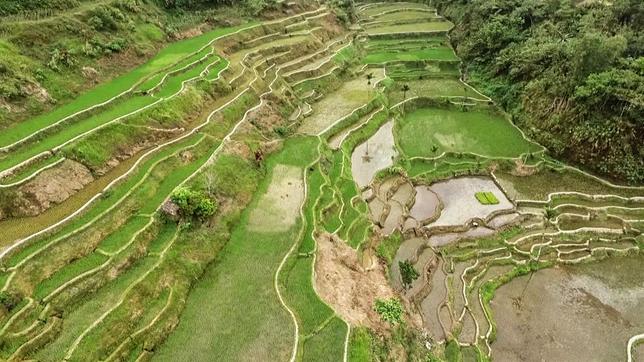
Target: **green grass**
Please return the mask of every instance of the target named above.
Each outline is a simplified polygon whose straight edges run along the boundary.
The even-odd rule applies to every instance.
[[[366,327],[354,327],[351,331],[348,353],[348,362],[363,362],[374,361],[375,357],[372,352],[373,346],[372,335]]]
[[[365,15],[372,16],[379,14],[383,12],[388,11],[399,9],[431,9],[427,5],[418,3],[403,3],[395,4],[387,3],[383,3],[370,7],[361,13]]]
[[[194,286],[189,296],[179,325],[155,354],[158,361],[210,360],[215,355],[218,359],[227,360],[252,359],[257,360],[285,360],[290,356],[294,329],[291,319],[279,302],[273,286],[273,278],[280,262],[300,233],[301,222],[286,233],[261,233],[249,231],[247,227],[249,215],[258,203],[271,181],[270,172],[277,164],[285,164],[304,168],[316,158],[317,137],[288,139],[281,152],[266,159],[267,175],[260,184],[258,191],[234,228],[229,241],[222,250],[217,260]]]
[[[406,94],[407,99],[414,97],[468,97],[482,100],[486,100],[472,88],[461,82],[456,78],[426,78],[419,81],[417,77],[415,80],[397,81],[394,87],[392,87],[389,96],[391,104],[396,104],[403,100],[405,95],[401,89],[404,84],[408,85],[410,89]],[[399,75],[403,76],[406,74],[399,73],[391,76],[395,77]]]
[[[437,47],[435,48],[431,48],[412,50],[391,51],[369,52],[369,54],[363,58],[363,63],[368,64],[378,64],[393,61],[411,61],[434,60],[447,60],[449,61],[458,60],[458,57],[454,53],[450,47]]]
[[[176,223],[172,222],[167,222],[162,225],[161,229],[156,237],[152,240],[148,246],[148,253],[153,254],[161,253],[168,243],[176,233],[178,228]]]
[[[138,182],[145,177],[153,164],[181,149],[197,144],[204,136],[196,134],[180,142],[168,146],[159,152],[155,153],[139,165],[138,169],[124,181],[115,187],[105,196],[101,198],[85,213],[67,224],[58,232],[51,236],[29,244],[28,246],[13,254],[5,261],[6,265],[11,266],[15,265],[25,257],[32,253],[56,237],[70,232],[80,227],[96,217],[106,210],[122,197]]]
[[[62,330],[55,340],[38,351],[35,356],[39,360],[44,362],[55,361],[62,361],[67,350],[78,336],[118,300],[127,287],[154,265],[158,259],[155,257],[146,257],[139,260],[115,279],[110,282],[100,289],[95,293],[91,294],[91,298],[86,298],[75,308],[71,311],[65,314],[65,321]]]
[[[525,140],[518,129],[513,126],[510,122],[500,115],[484,111],[475,110],[466,112],[451,109],[429,108],[421,108],[407,114],[401,121],[397,123],[395,133],[397,137],[397,141],[404,154],[410,157],[434,157],[442,152],[467,153],[475,153],[490,157],[517,157],[524,153],[538,151],[541,147]],[[438,147],[437,152],[432,152],[432,146]]]
[[[140,109],[151,104],[157,100],[151,97],[141,97],[139,96],[116,102],[114,106],[105,111],[92,116],[80,122],[70,124],[54,134],[48,135],[43,139],[36,143],[32,143],[21,147],[0,160],[0,169],[7,169],[45,151],[47,151],[64,143],[70,139],[76,136],[91,130],[103,124],[121,116]],[[1,134],[9,134],[13,132],[9,130]]]
[[[390,13],[376,17],[374,21],[396,21],[401,20],[420,19],[424,19],[431,18],[435,17],[434,13],[425,11],[402,11],[398,12]]]
[[[394,258],[400,246],[404,240],[402,235],[398,230],[396,232],[385,238],[381,241],[376,250],[377,256],[386,261],[387,265],[391,266]]]
[[[101,103],[127,90],[143,79],[177,62],[204,47],[215,38],[255,25],[257,23],[247,23],[236,27],[216,29],[205,33],[199,36],[187,39],[171,44],[163,49],[152,59],[128,73],[103,84],[79,96],[73,101],[42,115],[19,123],[0,133],[0,146],[6,146],[42,128],[70,115],[96,104]]]
[[[36,300],[40,300],[45,297],[66,282],[83,273],[94,268],[98,267],[102,264],[107,261],[108,257],[98,253],[91,253],[87,256],[79,259],[67,265],[59,270],[47,279],[40,283],[35,289],[33,295]]]
[[[521,199],[529,199],[546,200],[548,193],[557,192],[574,191],[592,194],[606,194],[619,195],[627,197],[642,196],[642,190],[634,189],[626,189],[614,188],[604,184],[581,173],[570,169],[559,171],[549,168],[544,168],[537,173],[528,177],[524,177],[516,176],[506,172],[499,172],[497,175],[503,184],[510,184],[515,192],[511,197]]]
[[[480,203],[484,205],[494,205],[499,204],[499,200],[496,197],[492,192],[476,192],[475,195],[476,198],[479,202]]]
[[[326,320],[334,314],[333,310],[321,301],[312,286],[313,274],[313,257],[300,257],[296,254],[293,254],[286,263],[280,275],[280,285],[287,304],[296,314],[299,324],[301,335],[307,335],[313,333]]]
[[[133,235],[144,228],[145,225],[150,221],[150,217],[140,216],[137,215],[130,218],[125,224],[120,226],[116,231],[105,238],[99,245],[99,249],[106,252],[111,253],[115,252],[129,242]]]
[[[453,25],[451,22],[443,21],[432,21],[430,22],[424,22],[418,23],[397,25],[393,25],[378,27],[373,27],[366,30],[367,35],[375,35],[397,33],[409,33],[432,32],[447,31],[451,29]]]
[[[324,328],[304,341],[303,346],[302,361],[310,361],[314,362],[325,361],[342,361],[344,356],[344,342],[346,337],[347,329],[346,323],[337,317],[333,317]]]
[[[312,234],[316,226],[315,223],[317,219],[316,214],[317,210],[314,206],[317,200],[320,198],[321,194],[320,187],[325,181],[324,177],[318,164],[312,167],[313,170],[309,169],[307,182],[309,195],[306,201],[304,211],[306,222],[306,227],[304,232],[303,239],[298,249],[298,253],[302,253],[305,254],[313,252],[315,248],[315,241],[312,236]]]

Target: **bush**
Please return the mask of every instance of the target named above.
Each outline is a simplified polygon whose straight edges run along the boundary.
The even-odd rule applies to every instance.
[[[9,312],[15,308],[20,302],[21,299],[19,295],[7,291],[4,291],[0,292],[0,305],[1,305]]]
[[[395,325],[403,322],[403,316],[404,310],[400,301],[396,297],[389,299],[385,300],[377,299],[375,303],[375,307],[374,309],[380,316],[382,320],[391,324]]]
[[[179,216],[185,220],[191,220],[193,219],[203,221],[215,214],[217,208],[217,204],[203,193],[202,192],[194,191],[188,188],[180,188],[172,194],[171,199],[174,204],[179,208]]]
[[[420,275],[413,265],[408,259],[404,261],[399,261],[400,272],[404,288],[408,288],[414,280],[416,280]]]

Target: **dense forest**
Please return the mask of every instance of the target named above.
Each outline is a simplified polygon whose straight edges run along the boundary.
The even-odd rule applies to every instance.
[[[516,122],[531,136],[548,148],[553,155],[564,158],[599,173],[635,183],[644,182],[644,2],[639,0],[593,1],[547,0],[433,0],[439,11],[455,22],[456,26],[451,33],[451,39],[459,55],[464,59],[468,80],[483,89],[511,114]]]

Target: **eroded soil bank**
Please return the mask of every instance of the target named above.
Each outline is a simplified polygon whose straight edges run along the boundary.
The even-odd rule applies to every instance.
[[[548,269],[534,273],[530,281],[528,276],[521,277],[498,289],[492,304],[498,327],[498,339],[492,346],[492,358],[497,361],[625,361],[627,340],[634,335],[642,332],[644,319],[644,256],[635,256],[576,266],[571,266]]]

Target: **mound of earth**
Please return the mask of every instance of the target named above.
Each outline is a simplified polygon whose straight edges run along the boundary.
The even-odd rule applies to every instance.
[[[378,330],[386,330],[388,327],[374,310],[374,304],[377,299],[387,299],[396,295],[389,284],[382,265],[378,264],[373,268],[365,269],[360,262],[356,251],[333,235],[325,233],[317,238],[317,250],[315,268],[315,281],[316,291],[323,300],[330,304],[337,313],[346,321],[353,325],[359,325]],[[416,323],[415,317],[411,316],[412,323]]]
[[[95,180],[89,169],[80,163],[70,160],[65,160],[58,166],[44,171],[20,188],[18,194],[18,210],[20,215],[34,216],[39,214],[53,206],[66,200],[80,190],[86,185]]]

